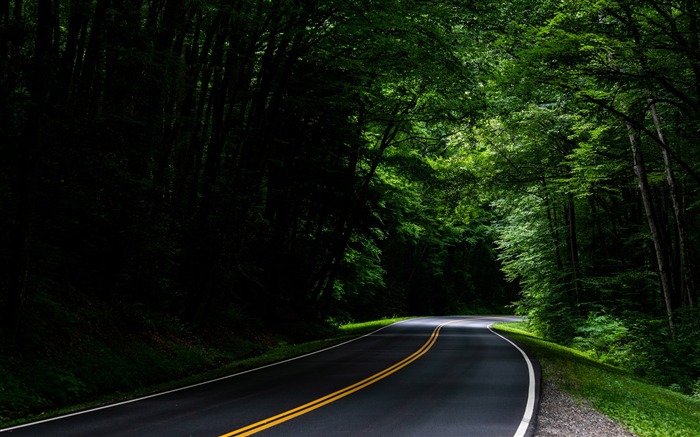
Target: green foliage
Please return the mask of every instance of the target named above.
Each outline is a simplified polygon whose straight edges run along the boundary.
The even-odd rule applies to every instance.
[[[629,351],[630,341],[630,331],[621,321],[610,315],[606,314],[599,314],[591,313],[583,324],[577,328],[577,332],[578,336],[573,339],[572,346],[584,352],[590,353],[598,360],[604,363],[620,366],[628,363],[633,354]]]
[[[556,260],[556,246],[553,247],[551,233],[543,217],[546,213],[534,195],[510,200],[504,200],[496,206],[510,211],[497,226],[499,237],[497,242],[499,250],[499,258],[503,265],[503,270],[511,281],[517,281],[521,287],[521,298],[516,304],[517,313],[530,316],[536,329],[549,338],[565,341],[572,338],[574,330],[581,318],[576,307],[570,283],[566,281],[568,272],[558,267]]]
[[[692,397],[698,400],[700,400],[700,378],[693,383],[692,390]]]
[[[697,378],[700,374],[700,344],[697,340],[698,331],[697,310],[687,310],[678,315],[679,331],[675,339],[671,336],[664,319],[654,319],[643,313],[629,312],[619,315],[602,312],[591,312],[586,320],[577,322],[576,335],[569,343],[572,347],[603,363],[619,367],[655,383],[689,395],[694,393]],[[532,321],[528,327],[538,330],[542,324]]]
[[[491,216],[482,199],[471,197],[475,180],[464,176],[465,162],[453,155],[442,156],[443,147],[450,147],[451,139],[435,138],[435,147],[428,148],[421,154],[404,147],[391,150],[378,173],[383,202],[380,212],[383,222],[390,230],[382,244],[383,264],[386,271],[387,292],[380,297],[391,301],[397,313],[410,314],[422,313],[439,314],[452,314],[479,308],[490,308],[489,312],[499,311],[513,299],[512,290],[504,282],[492,248]]]
[[[377,320],[345,324],[338,325],[339,332],[345,335],[361,335],[366,334],[400,321],[408,319],[404,317],[405,318],[388,318]]]
[[[629,346],[633,352],[626,364],[636,373],[665,386],[669,387],[674,386],[678,391],[688,394],[692,393],[693,385],[700,375],[700,344],[698,335],[700,331],[700,324],[697,309],[686,309],[677,315],[677,331],[675,339],[671,334],[664,320],[646,318],[642,315],[636,315],[631,326],[631,331],[635,338]]]
[[[684,50],[688,38],[697,38],[697,28],[691,29],[697,14],[680,3],[581,2],[544,2],[536,15],[531,15],[518,4],[493,12],[495,46],[490,56],[494,65],[483,83],[488,103],[483,120],[462,137],[463,153],[484,164],[480,176],[490,183],[479,191],[489,191],[495,215],[499,259],[508,278],[521,287],[521,298],[513,305],[519,314],[527,315],[534,330],[563,344],[574,344],[603,360],[625,366],[687,393],[697,374],[696,345],[687,333],[696,323],[684,313],[698,291],[692,287],[685,289],[687,272],[698,271],[695,250],[690,263],[679,261],[678,248],[696,239],[689,226],[685,232],[673,209],[659,139],[661,132],[671,152],[676,187],[695,192],[699,179],[689,162],[698,163],[695,153],[685,153],[697,139],[697,132],[688,132],[683,118],[697,120],[697,92],[690,98],[681,96],[699,87],[697,76],[688,69],[693,56]],[[632,167],[642,156],[630,154],[630,135],[637,135],[648,176],[651,217],[664,231],[662,236],[650,235],[648,218],[640,210],[639,185]],[[676,333],[671,332],[663,318],[666,303],[661,298],[657,264],[667,257],[670,261],[666,271],[672,278],[673,290],[668,292]],[[663,112],[660,124],[655,124],[649,114],[652,98]],[[683,199],[679,208],[691,211],[692,199]]]

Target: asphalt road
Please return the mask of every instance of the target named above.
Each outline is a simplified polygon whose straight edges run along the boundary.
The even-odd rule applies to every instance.
[[[395,324],[369,335],[333,348],[285,362],[187,388],[33,424],[0,431],[9,436],[232,436],[376,436],[381,437],[402,436],[452,436],[505,437],[530,435],[536,410],[537,378],[531,362],[519,348],[488,329],[488,325],[502,319],[491,317],[441,317],[413,319]]]

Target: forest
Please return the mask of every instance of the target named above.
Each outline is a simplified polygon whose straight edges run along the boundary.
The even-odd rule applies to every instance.
[[[291,339],[309,338],[340,323],[396,316],[509,312],[526,316],[535,330],[553,340],[570,345],[684,393],[700,393],[700,49],[700,2],[693,0],[552,0],[473,1],[367,0],[0,0],[0,350],[3,370],[40,357],[52,359],[64,348],[89,349],[85,338],[65,334],[74,326],[108,343],[114,338],[141,336],[157,342],[159,330],[174,326],[199,338],[245,335],[234,328],[248,320],[264,331],[283,333]]]

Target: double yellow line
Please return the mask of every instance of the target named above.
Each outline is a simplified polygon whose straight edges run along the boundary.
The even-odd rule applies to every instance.
[[[436,341],[442,328],[447,324],[464,321],[463,319],[449,321],[439,325],[434,329],[429,338],[423,346],[411,355],[390,367],[354,384],[320,398],[279,414],[219,436],[220,437],[238,437],[249,436],[287,421],[312,411],[340,399],[364,388],[394,373],[415,361],[430,350]]]

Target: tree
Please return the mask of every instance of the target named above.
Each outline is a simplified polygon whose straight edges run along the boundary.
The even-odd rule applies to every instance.
[[[38,8],[19,1],[0,15],[9,28],[28,28],[36,38],[10,38],[0,49],[3,65],[12,66],[3,78],[3,114],[13,114],[14,125],[3,130],[12,157],[2,169],[3,198],[11,207],[3,221],[12,228],[2,237],[23,236],[4,257],[19,264],[4,272],[2,301],[7,313],[23,318],[18,302],[27,301],[30,315],[33,295],[60,296],[60,289],[92,290],[87,295],[115,306],[137,304],[174,314],[198,326],[219,308],[235,305],[263,319],[289,313],[293,319],[322,319],[336,310],[338,281],[365,277],[380,284],[381,268],[371,275],[361,265],[372,266],[379,232],[374,224],[381,184],[377,185],[388,151],[399,146],[423,148],[473,110],[461,87],[470,80],[457,44],[464,36],[452,2],[437,5],[399,1],[310,3],[292,0],[271,3],[258,1],[227,2],[139,1],[118,3],[101,1],[41,2]],[[428,132],[429,125],[443,123],[437,131]],[[30,251],[33,246],[51,250]]]

